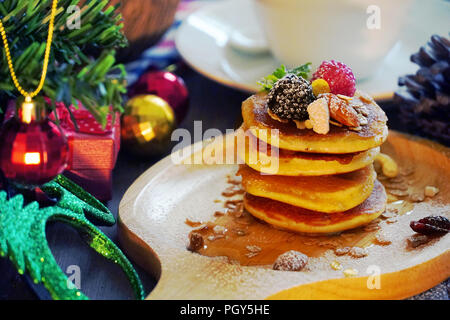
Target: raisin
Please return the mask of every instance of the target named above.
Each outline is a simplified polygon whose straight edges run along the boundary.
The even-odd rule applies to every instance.
[[[189,235],[189,244],[187,248],[189,250],[193,252],[195,252],[197,251],[203,247],[204,241],[202,235],[196,232],[191,232]]]
[[[415,232],[426,235],[443,235],[449,232],[450,228],[450,221],[446,217],[440,216],[429,216],[416,221],[411,221],[410,226]]]

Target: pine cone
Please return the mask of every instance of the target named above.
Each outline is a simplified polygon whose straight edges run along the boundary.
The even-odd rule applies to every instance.
[[[402,87],[394,96],[394,100],[400,105],[400,114],[402,119],[412,133],[417,134],[434,139],[450,147],[450,40],[444,37],[433,35],[430,41],[416,53],[411,56],[410,60],[420,66],[415,75],[407,75],[399,78],[398,85]]]

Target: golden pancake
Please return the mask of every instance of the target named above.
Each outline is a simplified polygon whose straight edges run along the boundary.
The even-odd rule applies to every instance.
[[[352,101],[362,104],[367,108],[368,114],[367,118],[368,124],[361,127],[361,131],[353,131],[345,127],[340,127],[331,125],[329,133],[324,135],[316,133],[312,130],[304,129],[298,129],[294,122],[283,123],[273,119],[267,114],[267,94],[263,93],[259,93],[248,98],[242,105],[242,113],[245,126],[256,136],[261,139],[282,149],[305,152],[318,153],[330,153],[334,154],[359,152],[371,149],[379,146],[386,140],[388,133],[388,129],[386,125],[387,119],[385,113],[375,102],[367,103],[356,94]],[[265,133],[269,130],[279,129],[278,143],[271,138],[270,134],[263,134],[258,131],[261,130]]]
[[[299,152],[276,148],[258,139],[249,132],[245,130],[245,125],[237,131],[237,139],[238,143],[237,152],[240,158],[244,160],[247,165],[256,170],[268,174],[272,174],[290,176],[313,176],[328,175],[352,172],[372,164],[381,149],[378,147],[365,151],[346,154],[329,154],[309,153]]]
[[[353,172],[338,175],[322,176],[291,176],[265,175],[245,165],[241,165],[237,175],[242,175],[242,184],[245,191],[253,195],[268,198],[303,208],[326,213],[342,212],[357,206],[366,200],[371,193],[376,179],[376,173],[372,165]]]
[[[303,233],[312,233],[316,234],[333,233],[339,232],[357,227],[366,224],[375,219],[385,210],[386,200],[386,195],[385,190],[381,183],[376,181],[375,186],[370,196],[361,204],[354,208],[344,212],[328,214],[321,212],[312,211],[269,199],[255,196],[247,193],[244,197],[244,205],[246,210],[256,217],[270,224],[280,228]]]

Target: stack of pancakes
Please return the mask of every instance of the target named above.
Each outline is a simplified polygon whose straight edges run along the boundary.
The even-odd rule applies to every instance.
[[[242,109],[244,123],[238,132],[238,154],[245,164],[241,165],[238,174],[242,176],[242,185],[246,192],[244,199],[245,208],[256,217],[278,227],[304,233],[334,233],[364,225],[376,218],[385,210],[386,194],[383,186],[377,181],[373,163],[379,152],[379,146],[386,140],[388,132],[385,113],[373,100],[357,92],[351,102],[364,106],[367,114],[367,124],[356,129],[332,124],[327,134],[318,134],[308,129],[298,129],[294,122],[284,123],[274,119],[267,113],[267,94],[261,93],[253,96],[243,102]],[[268,131],[278,129],[275,140]]]

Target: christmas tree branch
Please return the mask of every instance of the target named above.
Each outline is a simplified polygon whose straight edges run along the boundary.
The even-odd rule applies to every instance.
[[[42,94],[55,101],[62,101],[67,107],[79,100],[104,126],[107,114],[113,111],[122,111],[122,94],[126,92],[125,69],[115,61],[115,49],[127,46],[127,41],[121,30],[123,26],[121,16],[116,6],[111,6],[107,0],[58,0],[58,12],[55,19],[55,31],[47,77]],[[12,59],[20,82],[23,87],[29,89],[35,89],[41,73],[50,16],[50,8],[52,0],[2,0],[0,4],[0,16],[3,21],[11,49]],[[19,94],[12,84],[4,51],[0,56],[0,97],[6,106],[6,100],[16,98]],[[72,6],[79,6],[80,16],[75,15]],[[48,106],[50,111],[53,106]]]

